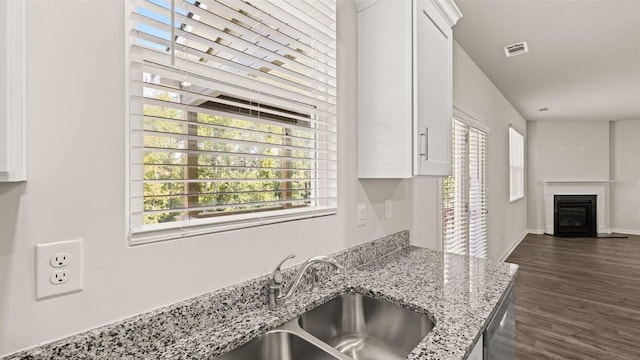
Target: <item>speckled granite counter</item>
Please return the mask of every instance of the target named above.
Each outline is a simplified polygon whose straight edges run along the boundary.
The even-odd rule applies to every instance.
[[[405,231],[331,255],[347,269],[340,275],[331,274],[328,270],[320,272],[322,284],[317,291],[299,291],[276,311],[267,310],[266,275],[148,313],[3,358],[7,360],[20,359],[209,359],[228,351],[260,335],[341,294],[356,292],[379,298],[428,315],[435,321],[435,327],[407,358],[412,359],[465,359],[477,339],[488,323],[503,293],[515,279],[517,266],[444,253],[427,249],[409,246],[409,233]],[[282,274],[287,278],[291,278],[295,268],[288,268]]]

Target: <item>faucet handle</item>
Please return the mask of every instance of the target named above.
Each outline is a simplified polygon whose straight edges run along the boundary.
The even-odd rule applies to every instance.
[[[281,272],[281,267],[286,261],[290,259],[295,258],[296,254],[292,254],[287,256],[283,259],[283,260],[279,262],[272,272],[270,278],[274,283],[282,283],[283,280]]]

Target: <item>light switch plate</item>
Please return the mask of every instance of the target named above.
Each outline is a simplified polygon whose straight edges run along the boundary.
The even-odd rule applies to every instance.
[[[357,226],[362,226],[366,225],[367,217],[367,207],[366,203],[358,203],[357,206]]]
[[[385,219],[387,220],[392,219],[393,215],[392,208],[392,201],[391,199],[387,199],[384,203],[385,209]]]
[[[57,295],[75,292],[83,289],[83,239],[56,242],[36,244],[36,249],[35,253],[36,261],[36,299],[42,299]],[[64,259],[64,261],[54,261],[51,259]]]

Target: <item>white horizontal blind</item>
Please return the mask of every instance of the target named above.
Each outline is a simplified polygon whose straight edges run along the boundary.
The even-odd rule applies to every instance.
[[[251,219],[264,223],[290,219],[304,213],[311,216],[335,212],[337,194],[336,53],[336,0],[265,0],[254,2],[239,0],[131,0],[129,4],[130,66],[130,230],[131,234],[178,229],[181,237],[193,227],[209,224],[242,224],[256,225]],[[167,237],[176,237],[170,230]]]
[[[487,211],[486,176],[486,135],[484,132],[474,128],[470,128],[469,133],[469,194],[469,255],[483,258],[487,258]]]
[[[453,122],[452,139],[452,174],[443,180],[443,247],[444,251],[460,254],[468,254],[468,240],[469,221],[467,209],[468,177],[468,141],[469,129],[467,125],[455,118]]]
[[[510,162],[510,202],[524,197],[524,139],[522,135],[514,129],[510,127],[509,130],[509,138],[510,150],[509,154]]]
[[[452,175],[444,179],[442,204],[443,212],[443,249],[447,252],[486,258],[487,254],[487,204],[486,181],[486,133],[478,129],[472,127],[455,118],[453,122],[452,157]]]

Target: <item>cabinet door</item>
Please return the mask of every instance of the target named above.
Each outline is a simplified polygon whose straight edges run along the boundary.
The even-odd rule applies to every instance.
[[[358,174],[359,178],[412,178],[413,131],[412,126],[412,31],[411,20],[412,12],[411,1],[382,0],[374,3],[366,2],[367,7],[357,13],[358,39]]]
[[[481,334],[481,336],[477,341],[473,349],[467,358],[467,360],[483,360],[483,337]]]
[[[7,68],[6,57],[7,52],[6,39],[3,34],[0,38],[0,54],[4,55],[0,57],[0,84],[4,85],[0,87],[0,165],[0,178],[4,177],[8,177],[7,152],[7,127],[7,113],[5,110],[7,107],[7,102],[6,100],[8,96],[6,83],[8,83],[7,78],[8,73]],[[4,25],[7,20],[6,8],[7,6],[6,2],[0,0],[0,20]]]
[[[414,4],[414,46],[413,67],[414,85],[413,89],[414,133],[414,175],[434,175],[445,176],[451,173],[451,150],[452,88],[452,30],[430,1],[417,0]]]
[[[3,30],[0,34],[0,71],[0,100],[0,182],[14,182],[26,180],[26,127],[24,121],[25,95],[24,88],[25,77],[24,26],[25,2],[21,0],[5,0],[0,2],[0,26]]]

